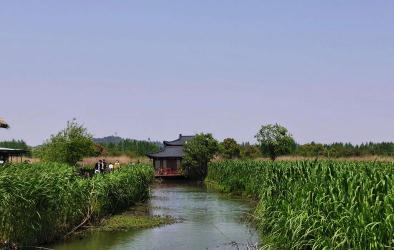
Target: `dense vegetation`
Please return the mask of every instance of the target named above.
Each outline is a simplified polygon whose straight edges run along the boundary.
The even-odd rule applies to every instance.
[[[383,156],[394,157],[394,142],[371,143],[364,143],[359,145],[355,145],[350,143],[343,143],[323,144],[312,142],[313,143],[299,144],[295,146],[288,155],[293,156],[316,157],[325,157],[330,158],[349,157],[372,156]],[[119,140],[109,142],[101,139],[93,139],[96,143],[94,152],[89,154],[91,156],[98,156],[102,155],[115,156],[125,155],[132,156],[142,156],[148,153],[157,152],[162,145],[158,142],[142,141],[131,139],[123,139],[118,136]],[[261,152],[257,145],[246,143],[226,145],[222,142],[220,155],[221,154],[223,158],[230,158],[253,159],[260,157],[269,157],[268,152]],[[6,147],[10,148],[23,149],[29,152],[31,148],[22,140],[13,140],[9,141],[4,141],[0,142],[0,147]],[[39,157],[40,147],[35,150],[34,155]]]
[[[261,127],[257,134],[255,136],[258,142],[258,144],[262,152],[268,156],[274,161],[278,156],[290,154],[296,148],[296,144],[292,136],[286,128],[278,124],[269,124]]]
[[[373,142],[358,145],[354,145],[350,143],[342,143],[324,144],[316,143],[312,142],[307,144],[302,145],[298,145],[296,149],[292,154],[297,155],[311,157],[322,156],[327,157],[331,157],[338,158],[336,157],[367,156],[372,156],[370,155],[379,156],[394,156],[394,142],[371,143]]]
[[[394,165],[389,163],[322,161],[276,162],[262,161],[224,161],[210,163],[207,183],[213,183],[222,191],[243,193],[260,200],[255,213],[263,239],[264,247],[268,249],[372,249],[394,248]]]
[[[195,136],[184,145],[184,154],[182,166],[182,171],[185,177],[196,180],[204,180],[207,175],[208,169],[208,164],[214,156],[219,150],[219,144],[217,140],[213,138],[212,134],[208,134],[200,133]]]
[[[39,164],[26,164],[10,165],[0,168],[0,243],[17,243],[21,245],[38,244],[52,241],[63,236],[85,221],[95,220],[105,215],[127,208],[135,202],[148,198],[149,186],[153,178],[153,171],[151,167],[142,165],[136,165],[124,167],[114,173],[99,175],[85,179],[76,174],[74,168],[67,165],[55,163],[41,163]]]
[[[256,145],[247,142],[245,143],[241,143],[240,146],[240,158],[243,159],[254,159],[260,157],[262,157],[262,154],[259,147]]]
[[[93,140],[98,144],[99,149],[98,155],[119,156],[119,155],[138,156],[143,156],[149,153],[156,152],[160,150],[161,144],[157,142],[145,141],[130,139],[124,139],[119,137],[111,137],[107,137]]]
[[[50,162],[65,163],[70,165],[74,165],[84,157],[92,155],[94,152],[94,143],[91,135],[83,125],[78,124],[75,119],[67,122],[66,128],[58,132],[57,134],[51,135],[50,139],[46,140],[45,143],[35,150],[35,155],[45,162]]]
[[[225,138],[222,143],[219,144],[219,151],[222,156],[226,159],[230,159],[239,158],[241,153],[241,149],[237,142],[232,138]]]
[[[313,143],[301,144],[296,145],[288,154],[290,156],[318,157],[334,158],[347,157],[377,156],[383,156],[394,157],[394,142],[371,143],[364,143],[359,145],[355,145],[350,143],[340,143],[324,144],[312,142]],[[258,146],[252,144],[246,143],[242,143],[240,146],[240,158],[245,159],[253,159],[259,157],[270,157],[269,152],[264,151],[260,151]]]

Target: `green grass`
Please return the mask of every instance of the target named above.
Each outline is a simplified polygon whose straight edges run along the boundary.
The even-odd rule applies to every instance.
[[[393,249],[394,242],[394,165],[391,163],[320,161],[278,162],[256,161],[225,161],[210,164],[207,181],[213,183],[222,191],[246,194],[260,202],[255,212],[259,229],[263,239],[264,248],[271,249]]]
[[[102,223],[97,229],[105,231],[113,231],[126,230],[146,228],[150,228],[173,223],[175,222],[175,219],[171,217],[161,216],[149,216],[135,215],[123,214],[121,215],[116,215],[109,218]]]
[[[47,243],[62,237],[77,226],[86,221],[94,221],[106,215],[124,210],[136,202],[146,199],[149,195],[149,185],[153,179],[153,170],[150,166],[139,165],[125,167],[111,174],[98,175],[90,179],[81,178],[71,166],[53,163],[40,163],[38,164],[24,164],[10,165],[0,169],[0,243],[14,243],[26,245]]]

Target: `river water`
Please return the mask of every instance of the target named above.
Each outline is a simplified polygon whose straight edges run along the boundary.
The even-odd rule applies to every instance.
[[[258,234],[245,220],[245,215],[251,211],[251,207],[249,203],[243,200],[223,195],[205,188],[204,186],[179,182],[175,183],[167,183],[155,184],[152,189],[152,196],[148,205],[148,213],[155,215],[169,215],[182,220],[180,222],[173,224],[155,228],[129,231],[123,232],[95,232],[84,238],[65,242],[51,247],[60,250],[75,250],[90,249],[94,250],[107,249],[155,249],[166,250],[185,249],[189,250],[210,249],[255,249],[254,247],[258,241]]]

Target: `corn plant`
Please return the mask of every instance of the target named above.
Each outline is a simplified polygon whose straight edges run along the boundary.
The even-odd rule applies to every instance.
[[[243,193],[260,200],[255,212],[258,224],[263,240],[263,248],[272,249],[392,249],[394,245],[394,165],[390,163],[362,162],[318,161],[280,162],[252,161],[225,161],[210,163],[207,181],[212,182],[223,191]]]

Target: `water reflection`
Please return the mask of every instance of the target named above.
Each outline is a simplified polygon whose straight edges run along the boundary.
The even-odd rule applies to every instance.
[[[254,244],[258,241],[258,236],[254,229],[242,222],[241,218],[250,211],[250,207],[247,202],[218,194],[218,193],[207,190],[204,186],[185,183],[170,183],[166,182],[154,186],[152,190],[152,197],[149,203],[148,213],[155,215],[170,215],[179,218],[183,218],[182,222],[157,228],[143,230],[122,232],[102,232],[94,233],[90,236],[80,240],[76,240],[60,244],[53,248],[61,250],[82,249],[161,249],[165,250],[182,249],[247,249],[249,245]]]

